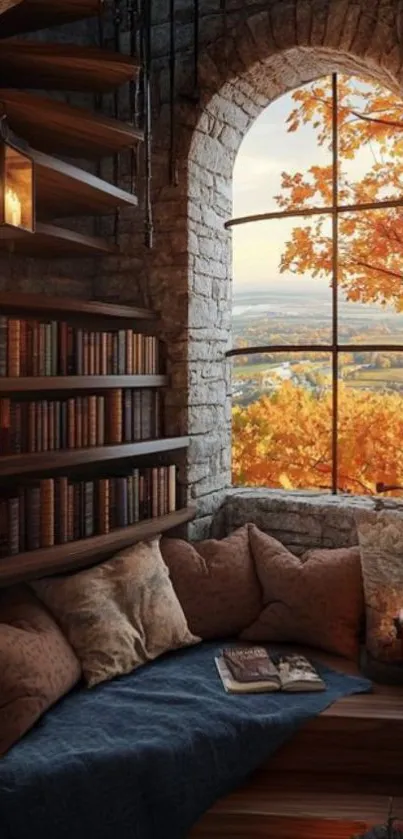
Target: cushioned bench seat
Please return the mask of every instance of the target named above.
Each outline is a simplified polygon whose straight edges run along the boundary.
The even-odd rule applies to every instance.
[[[205,643],[166,656],[128,675],[90,690],[76,689],[52,708],[26,736],[0,762],[0,789],[1,839],[86,839],[159,839],[185,836],[191,826],[217,799],[238,785],[304,724],[341,696],[369,689],[368,681],[323,670],[328,689],[324,693],[291,695],[269,694],[234,696],[225,694],[216,672],[213,658],[223,646],[216,643]]]

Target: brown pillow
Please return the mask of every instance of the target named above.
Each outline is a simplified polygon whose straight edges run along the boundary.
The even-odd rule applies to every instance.
[[[3,754],[31,728],[39,717],[54,703],[74,686],[81,676],[80,665],[73,651],[52,617],[27,586],[17,586],[0,591],[0,754]]]
[[[57,619],[81,662],[85,679],[90,687],[101,682],[126,673],[167,651],[195,643],[200,640],[190,633],[183,611],[174,591],[159,549],[159,538],[149,542],[141,542],[119,553],[112,559],[100,565],[64,578],[49,578],[32,583],[35,590]]]
[[[385,510],[380,512],[372,511],[362,511],[356,514],[356,521],[361,551],[361,559],[364,587],[366,614],[366,648],[370,655],[377,661],[394,664],[403,664],[403,513]]]
[[[219,540],[208,540],[192,544],[179,539],[164,538],[161,542],[161,552],[169,570],[173,585],[186,615],[191,631],[205,639],[219,638],[238,634],[244,628],[258,615],[262,605],[261,590],[250,551],[248,524],[234,531],[229,537]]]
[[[299,558],[290,553],[282,544],[252,525],[250,529],[250,543],[258,575],[264,590],[264,607],[258,619],[241,634],[241,639],[257,641],[291,642],[310,645],[345,657],[357,658],[359,650],[359,638],[364,609],[359,547],[329,550],[323,549],[311,550]]]

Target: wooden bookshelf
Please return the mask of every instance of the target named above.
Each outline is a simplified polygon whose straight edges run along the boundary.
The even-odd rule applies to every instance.
[[[143,133],[130,123],[108,117],[102,114],[22,90],[8,89],[1,88],[0,93],[0,100],[7,114],[8,121],[13,131],[24,138],[34,148],[47,153],[85,159],[96,159],[134,147],[143,140]]]
[[[117,445],[93,446],[95,447],[67,450],[57,450],[53,451],[0,456],[0,477],[20,476],[37,473],[52,472],[62,469],[69,469],[73,467],[126,459],[170,452],[186,448],[189,444],[189,437],[160,438]]]
[[[163,372],[150,375],[75,375],[0,377],[0,396],[3,400],[0,416],[1,545],[8,556],[0,559],[0,586],[20,580],[76,569],[97,562],[126,546],[183,524],[194,516],[193,508],[183,507],[175,512],[165,513],[181,505],[177,485],[177,469],[189,442],[188,436],[163,437],[162,399],[150,393],[168,386],[169,378]],[[0,296],[0,313],[11,319],[71,322],[77,326],[77,318],[84,320],[86,335],[107,330],[117,333],[129,331],[129,342],[123,345],[125,354],[136,332],[143,336],[133,347],[150,347],[147,337],[158,322],[153,312],[133,306],[96,301],[84,301],[38,295],[2,292]],[[69,349],[59,342],[62,331],[56,330],[56,344],[41,345],[51,369],[76,369],[77,360],[90,346],[73,342]],[[26,359],[27,348],[19,336],[27,332],[12,328],[7,320],[2,323],[2,348],[6,347],[6,369],[10,369],[11,361]],[[144,369],[160,370],[165,357],[154,336],[148,356],[143,356]],[[67,413],[52,414],[46,403],[56,400],[64,404],[71,400]],[[148,439],[100,445],[103,439],[124,439],[155,435]],[[90,412],[85,395],[98,392],[97,407]],[[34,414],[12,408],[14,402],[34,405]],[[104,531],[113,528],[105,535],[88,536],[89,532]],[[107,392],[113,389],[122,393],[109,396]],[[10,453],[29,447],[31,452]],[[32,448],[44,448],[49,450],[32,452]],[[50,545],[55,546],[37,549],[37,545]],[[84,397],[78,410],[78,396]],[[55,359],[57,352],[57,368],[51,366]],[[79,439],[86,444],[74,447]],[[121,352],[115,342],[113,352]],[[49,451],[51,445],[64,446]],[[23,366],[24,371],[38,368]],[[141,390],[136,398],[130,393]],[[45,364],[41,354],[39,365]],[[123,391],[129,392],[126,402]],[[99,401],[103,391],[106,398]]]
[[[185,507],[167,515],[143,521],[125,528],[120,528],[105,535],[100,535],[78,541],[7,557],[0,559],[0,588],[19,582],[31,580],[52,574],[75,571],[95,564],[116,552],[139,541],[149,539],[192,520],[195,516],[197,510],[193,507]]]
[[[168,386],[168,376],[161,375],[143,375],[131,376],[127,375],[89,376],[55,376],[0,378],[0,395],[15,393],[34,392],[90,391],[120,388],[154,388]]]
[[[27,316],[33,314],[43,314],[54,318],[67,319],[72,316],[82,315],[94,318],[103,318],[107,320],[122,319],[128,321],[144,320],[149,321],[156,321],[156,314],[151,310],[123,304],[117,304],[94,300],[82,300],[39,294],[0,292],[0,309],[2,314],[24,312]]]
[[[0,38],[8,37],[53,26],[57,26],[96,15],[101,10],[101,0],[3,0],[0,6]]]
[[[48,43],[11,39],[4,39],[0,45],[0,74],[3,87],[14,87],[26,89],[63,90],[92,93],[107,93],[132,80],[138,72],[139,68],[138,62],[128,56],[113,51],[90,46],[82,46],[74,44]]]

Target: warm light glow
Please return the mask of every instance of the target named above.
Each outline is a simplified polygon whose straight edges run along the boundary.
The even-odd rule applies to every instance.
[[[22,215],[22,210],[21,203],[15,191],[9,188],[7,188],[5,192],[5,222],[15,227],[19,227],[21,225]]]

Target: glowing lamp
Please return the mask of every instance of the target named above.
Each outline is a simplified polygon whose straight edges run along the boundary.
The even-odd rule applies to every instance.
[[[3,118],[0,122],[0,223],[1,227],[15,228],[34,233],[35,223],[34,200],[34,164],[32,159],[25,149],[23,143],[14,137],[5,125],[5,121]]]

